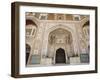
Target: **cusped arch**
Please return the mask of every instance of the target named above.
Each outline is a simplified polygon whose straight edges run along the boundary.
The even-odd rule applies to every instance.
[[[60,35],[61,33],[61,35],[65,35],[67,39],[68,38],[72,39],[72,35],[71,32],[70,32],[67,30],[62,28],[58,28],[54,30],[49,33],[48,38],[49,43],[51,44],[55,43],[55,41],[56,37]],[[69,38],[69,36],[70,36],[70,37]],[[71,39],[71,41],[72,41],[72,40]]]
[[[70,33],[71,32],[63,28],[58,28],[54,30],[49,33],[50,34],[60,30],[64,30],[62,31],[66,32]]]
[[[51,26],[48,30],[47,28],[44,34],[44,39],[43,44],[47,43],[47,45],[44,45],[43,48],[45,48],[45,52],[43,51],[42,50],[42,54],[47,54],[48,50],[49,40],[49,36],[50,32],[51,32],[57,29],[61,28],[70,32],[72,37],[72,41],[73,39],[72,44],[73,45],[75,41],[75,35],[74,37],[75,32],[71,27],[63,24],[59,24],[55,25],[57,24],[53,25],[55,24],[51,25]],[[55,61],[54,62],[55,64]]]

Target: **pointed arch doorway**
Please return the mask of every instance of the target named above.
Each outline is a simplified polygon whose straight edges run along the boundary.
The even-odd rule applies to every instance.
[[[26,44],[26,65],[28,62],[29,57],[31,49],[31,48],[29,44]]]
[[[61,48],[60,48],[56,50],[56,55],[55,60],[55,64],[63,63],[67,63],[66,62],[65,50]]]

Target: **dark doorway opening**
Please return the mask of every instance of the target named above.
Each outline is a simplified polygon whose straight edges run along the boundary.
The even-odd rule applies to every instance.
[[[55,63],[66,63],[66,58],[64,49],[60,48],[56,50],[56,54]]]
[[[29,57],[31,48],[27,43],[26,45],[26,64],[27,64]]]

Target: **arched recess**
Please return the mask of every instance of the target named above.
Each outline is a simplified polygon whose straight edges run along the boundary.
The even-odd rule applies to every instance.
[[[57,29],[55,29],[54,31],[50,32],[49,36],[48,36],[48,51],[50,51],[51,48],[51,53],[54,53],[55,51],[54,49],[60,48],[59,47],[62,47],[62,48],[66,49],[69,45],[71,48],[69,48],[69,50],[72,49],[71,51],[73,50],[72,43],[73,40],[72,40],[72,36],[70,32],[62,28],[57,28]],[[68,50],[66,50],[66,54],[68,52]],[[50,52],[48,52],[49,54]],[[52,51],[54,51],[52,52]],[[70,52],[69,53],[70,53]],[[70,55],[70,54],[69,55]]]
[[[56,50],[60,48],[64,49],[65,51],[64,50],[65,54],[66,63],[68,58],[68,57],[72,56],[74,53],[73,41],[71,32],[70,32],[67,30],[63,28],[58,28],[54,30],[49,33],[48,38],[48,42],[47,55],[48,57],[53,59],[53,62],[55,65],[56,61],[55,62],[56,54]]]
[[[55,60],[55,64],[64,63],[66,63],[66,59],[65,50],[61,48],[60,48],[56,50],[56,55]]]
[[[90,22],[88,20],[87,23],[86,21],[82,27],[82,29],[84,37],[84,41],[85,47],[84,45],[85,51],[85,53],[89,53],[89,49],[90,45],[89,42],[90,38],[89,40],[90,34],[89,28],[90,30],[89,26],[90,28]]]
[[[27,43],[31,44],[32,50],[32,55],[34,52],[34,50],[36,46],[35,47],[36,42],[36,38],[38,31],[38,25],[35,21],[30,18],[26,18],[26,43]]]
[[[46,28],[46,29],[43,36],[43,41],[41,45],[42,45],[41,54],[41,58],[44,54],[46,57],[48,53],[48,49],[49,41],[48,43],[49,35],[50,33],[55,30],[61,28],[69,32],[70,32],[71,36],[72,34],[72,38],[73,42],[72,40],[73,52],[75,54],[80,54],[79,46],[78,45],[78,40],[80,39],[77,39],[77,38],[76,34],[77,36],[76,29],[74,27],[74,25],[69,24],[71,25],[67,24],[51,24],[53,25],[49,26],[51,28]],[[54,60],[55,56],[54,54],[53,57],[54,58],[52,58],[54,62],[53,62],[55,65],[55,58]],[[56,53],[56,49],[58,48],[56,48],[54,53]],[[63,48],[65,50],[62,46],[61,48]],[[73,27],[73,28],[72,29],[72,27]],[[60,48],[60,47],[59,46],[59,48]],[[66,54],[66,51],[65,52]],[[66,59],[67,59],[67,58],[66,57]]]
[[[26,44],[26,65],[28,62],[31,50],[31,46],[28,44]]]
[[[31,55],[35,53],[34,52],[36,41],[37,32],[38,28],[37,23],[36,23],[31,19],[30,18],[26,18],[26,29],[25,27],[26,35],[25,34],[26,41],[25,39],[26,43],[26,64],[29,64],[30,62]],[[29,47],[30,47],[31,48],[29,48]],[[29,50],[30,49],[30,52]]]
[[[63,25],[59,24],[61,25],[57,25],[53,26],[45,31],[44,35],[44,39],[42,45],[43,45],[42,50],[42,54],[45,54],[43,55],[47,54],[48,46],[48,41],[50,32],[51,32],[57,29],[61,28],[66,30],[70,32],[72,35],[73,42],[72,43],[73,46],[77,45],[78,44],[73,41],[75,41],[75,37],[74,34],[76,34],[69,26]],[[73,44],[74,42],[74,45]],[[45,49],[45,50],[44,51],[44,49]]]

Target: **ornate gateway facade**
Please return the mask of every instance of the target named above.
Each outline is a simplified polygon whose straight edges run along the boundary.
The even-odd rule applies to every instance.
[[[37,13],[27,12],[25,16],[26,16],[26,65],[29,66],[35,66],[58,65],[75,64],[88,64],[89,62],[89,46],[90,48],[89,39],[89,17],[88,15],[64,14],[46,13]]]

